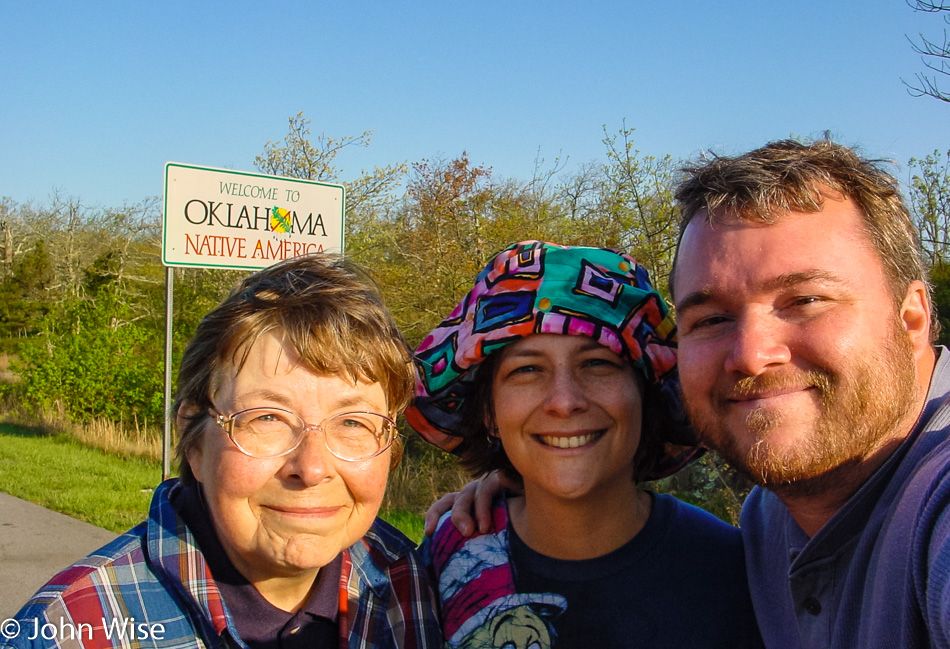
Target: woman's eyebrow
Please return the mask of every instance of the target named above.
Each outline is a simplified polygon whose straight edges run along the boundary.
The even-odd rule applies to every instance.
[[[335,410],[343,408],[361,407],[366,408],[377,407],[362,395],[358,394],[346,394],[335,398],[332,394],[328,399],[325,393],[318,396],[319,401],[329,410]],[[263,400],[277,403],[287,409],[292,410],[292,398],[280,392],[276,392],[265,388],[259,388],[238,396],[244,401],[253,400]]]
[[[327,406],[332,409],[347,408],[356,406],[369,407],[372,405],[366,398],[360,395],[348,395],[332,402],[327,402]]]
[[[288,405],[289,400],[283,393],[270,390],[266,388],[256,388],[254,389],[239,395],[235,395],[243,400],[254,399],[258,399],[277,402],[284,405]]]
[[[520,348],[522,349],[513,350],[506,352],[504,357],[502,360],[510,358],[536,357],[544,355],[541,351],[528,348]]]

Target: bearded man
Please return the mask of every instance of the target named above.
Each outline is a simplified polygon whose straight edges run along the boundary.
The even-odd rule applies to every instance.
[[[950,647],[950,444],[947,433],[950,422],[950,357],[944,347],[935,348],[936,320],[915,230],[893,177],[847,148],[824,140],[807,145],[784,140],[734,158],[717,158],[691,169],[677,193],[683,219],[671,286],[679,327],[679,369],[687,411],[703,442],[758,483],[744,505],[741,521],[750,585],[760,629],[768,647]]]

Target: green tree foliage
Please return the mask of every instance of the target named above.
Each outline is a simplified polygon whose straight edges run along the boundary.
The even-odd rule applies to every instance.
[[[387,295],[390,306],[411,343],[415,344],[451,310],[465,292],[467,285],[494,250],[492,243],[485,238],[491,218],[490,205],[492,194],[489,169],[472,165],[465,154],[451,162],[421,162],[413,165],[403,204],[389,223],[377,230],[373,245],[356,255],[356,259],[373,268]]]
[[[134,323],[119,325],[121,321],[128,320],[128,309],[114,290],[101,287],[95,301],[74,299],[57,305],[42,321],[37,335],[20,341],[16,349],[17,359],[10,367],[22,380],[8,388],[27,408],[36,411],[61,411],[74,421],[86,422],[96,417],[117,421],[160,422],[162,415],[162,376],[159,340],[155,331]]]
[[[702,508],[730,524],[738,526],[741,507],[744,500],[753,486],[751,482],[715,454],[707,453],[698,460],[671,476],[650,485],[654,490],[671,494],[684,501]]]
[[[921,243],[931,265],[950,264],[950,149],[944,156],[936,150],[931,154],[921,159],[912,158],[909,163],[910,168],[915,171],[911,177],[909,195],[910,205],[920,236]]]
[[[938,342],[942,344],[950,344],[950,150],[943,155],[937,150],[921,159],[912,158],[908,164],[913,172],[910,180],[908,195],[910,206],[930,269],[930,277],[933,289],[932,297],[937,308],[940,331]]]
[[[3,347],[9,350],[11,340],[34,334],[37,328],[37,323],[49,309],[50,303],[48,292],[54,281],[53,266],[45,243],[41,238],[13,264],[12,272],[0,280],[0,338],[7,340]]]
[[[175,331],[176,350],[183,349],[194,333],[202,317],[220,303],[241,280],[248,275],[248,271],[192,268],[175,268],[174,301],[174,311],[173,315]],[[155,306],[161,309],[155,313],[164,313],[164,294]]]
[[[931,268],[930,277],[932,288],[932,297],[937,308],[938,318],[940,329],[937,342],[943,345],[950,345],[950,263],[939,263]]]
[[[161,421],[161,329],[155,326],[162,318],[153,316],[156,296],[162,292],[158,242],[160,223],[154,199],[117,209],[95,210],[84,208],[77,200],[55,197],[49,209],[7,204],[6,222],[12,240],[12,271],[0,283],[0,293],[20,299],[3,299],[5,348],[16,353],[11,368],[20,380],[4,389],[24,407],[34,410],[60,411],[80,422],[97,416],[118,421]]]

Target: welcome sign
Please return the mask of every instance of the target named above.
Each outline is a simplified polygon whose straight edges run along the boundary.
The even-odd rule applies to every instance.
[[[340,185],[189,165],[169,162],[165,167],[165,192],[162,247],[163,264],[173,266],[260,269],[287,258],[320,252],[343,252],[345,193]]]

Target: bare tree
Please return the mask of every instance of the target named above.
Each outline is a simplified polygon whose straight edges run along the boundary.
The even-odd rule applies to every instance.
[[[367,130],[356,136],[329,137],[324,132],[315,137],[311,136],[310,121],[302,111],[288,119],[289,129],[283,141],[266,141],[263,153],[255,157],[254,164],[265,174],[336,183],[341,182],[341,169],[334,164],[338,154],[349,147],[364,148],[370,146],[372,131]],[[346,215],[348,220],[355,219],[355,224],[348,224],[348,228],[361,226],[366,214],[386,203],[388,198],[401,181],[406,171],[406,165],[402,163],[375,168],[371,171],[362,170],[359,176],[346,182]]]
[[[670,155],[659,158],[642,154],[634,147],[633,130],[624,124],[615,135],[605,131],[604,141],[608,161],[604,168],[604,196],[603,215],[605,219],[602,232],[610,234],[602,244],[628,252],[649,270],[656,286],[662,286],[669,275],[677,236],[677,213],[673,200],[674,175],[677,164]]]
[[[922,62],[929,72],[921,72],[916,74],[916,83],[904,82],[911,94],[915,96],[929,96],[950,103],[950,92],[941,89],[940,75],[950,76],[950,41],[947,30],[943,29],[943,39],[932,39],[920,33],[917,40],[908,37],[915,52],[921,55]],[[935,14],[943,14],[942,18],[946,24],[950,25],[950,0],[907,0],[908,4],[917,11]]]
[[[13,250],[13,244],[11,228],[8,218],[8,214],[15,208],[15,204],[7,197],[3,197],[0,201],[0,229],[3,233],[3,251],[0,257],[0,277],[4,277],[12,270]]]

